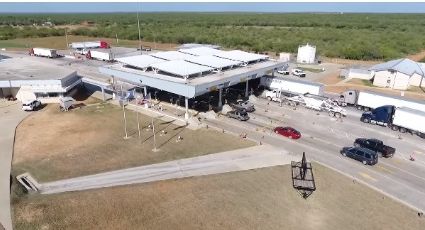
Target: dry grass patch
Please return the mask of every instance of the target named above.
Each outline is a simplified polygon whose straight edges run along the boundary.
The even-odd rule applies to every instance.
[[[140,113],[139,118],[142,130],[140,139],[138,135],[136,113],[132,111],[127,111],[127,126],[130,139],[124,139],[123,113],[120,107],[107,104],[96,104],[65,112],[59,112],[56,105],[49,105],[43,110],[35,113],[23,121],[17,129],[13,163],[13,173],[17,174],[27,171],[31,173],[42,182],[79,176],[119,169],[168,161],[253,146],[253,142],[230,135],[211,130],[202,129],[194,131],[155,118],[156,141],[159,152],[151,151],[154,147],[152,130],[146,129],[153,119]],[[183,140],[177,143],[176,140],[178,136],[182,136]],[[163,129],[167,134],[162,134]]]
[[[53,195],[33,195],[14,200],[13,207],[14,225],[16,229],[83,229],[211,229],[268,229],[272,230],[293,229],[355,230],[360,229],[407,229],[411,230],[422,229],[425,222],[425,217],[418,217],[415,211],[357,182],[320,165],[314,164],[314,169],[318,190],[305,201],[292,187],[290,166],[282,166],[239,172],[150,183],[139,185],[126,186]],[[38,213],[41,208],[43,214],[37,218],[25,218],[26,213],[33,211]]]

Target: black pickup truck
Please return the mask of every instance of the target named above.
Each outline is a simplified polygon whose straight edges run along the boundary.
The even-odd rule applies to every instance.
[[[395,153],[395,148],[388,146],[383,144],[383,141],[376,139],[357,138],[354,143],[354,146],[366,148],[382,154],[382,156],[387,158],[389,157],[393,157],[393,156]]]

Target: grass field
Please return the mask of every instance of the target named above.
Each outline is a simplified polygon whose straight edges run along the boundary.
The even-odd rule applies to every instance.
[[[191,157],[252,146],[253,142],[230,135],[211,130],[202,129],[194,131],[158,119],[154,119],[156,135],[156,142],[160,152],[153,152],[153,137],[152,130],[146,128],[153,121],[150,117],[140,114],[139,118],[141,127],[141,138],[138,137],[136,114],[134,111],[127,111],[127,126],[130,139],[124,139],[123,115],[121,107],[106,104],[100,104],[92,106],[88,106],[66,112],[59,112],[56,105],[49,105],[41,111],[36,112],[23,121],[17,129],[12,170],[14,176],[27,171],[43,182],[95,173]],[[183,141],[176,143],[177,136],[183,136]],[[167,134],[162,134],[163,129]]]
[[[259,229],[278,230],[285,229],[344,230],[373,229],[397,230],[402,229],[416,230],[423,229],[425,217],[418,217],[417,212],[361,184],[320,165],[313,164],[317,190],[306,201],[292,188],[290,166],[282,166],[232,173],[157,182],[151,183],[53,195],[32,195],[13,200],[13,222],[16,230],[37,229],[147,229],[152,230],[173,229],[177,230],[202,229],[226,229],[239,230]]]

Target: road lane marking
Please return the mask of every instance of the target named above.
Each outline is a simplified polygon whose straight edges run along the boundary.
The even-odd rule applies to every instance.
[[[393,171],[387,168],[380,165],[377,165],[376,168],[381,170],[382,171],[387,172],[391,174],[393,173]]]
[[[359,172],[359,175],[366,179],[371,180],[375,182],[378,180],[374,178],[368,174],[361,172]]]

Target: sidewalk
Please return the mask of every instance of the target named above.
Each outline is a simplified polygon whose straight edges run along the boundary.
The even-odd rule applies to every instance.
[[[178,160],[138,167],[97,174],[41,184],[40,192],[44,194],[49,194],[98,188],[149,182],[172,179],[215,174],[253,169],[288,164],[294,160],[299,160],[297,156],[291,155],[279,148],[268,145],[261,145],[248,148],[206,155],[197,157]]]
[[[0,222],[6,230],[12,229],[11,217],[10,210],[10,177],[11,165],[15,132],[16,127],[26,116],[30,114],[21,110],[21,104],[17,102],[0,102]]]

